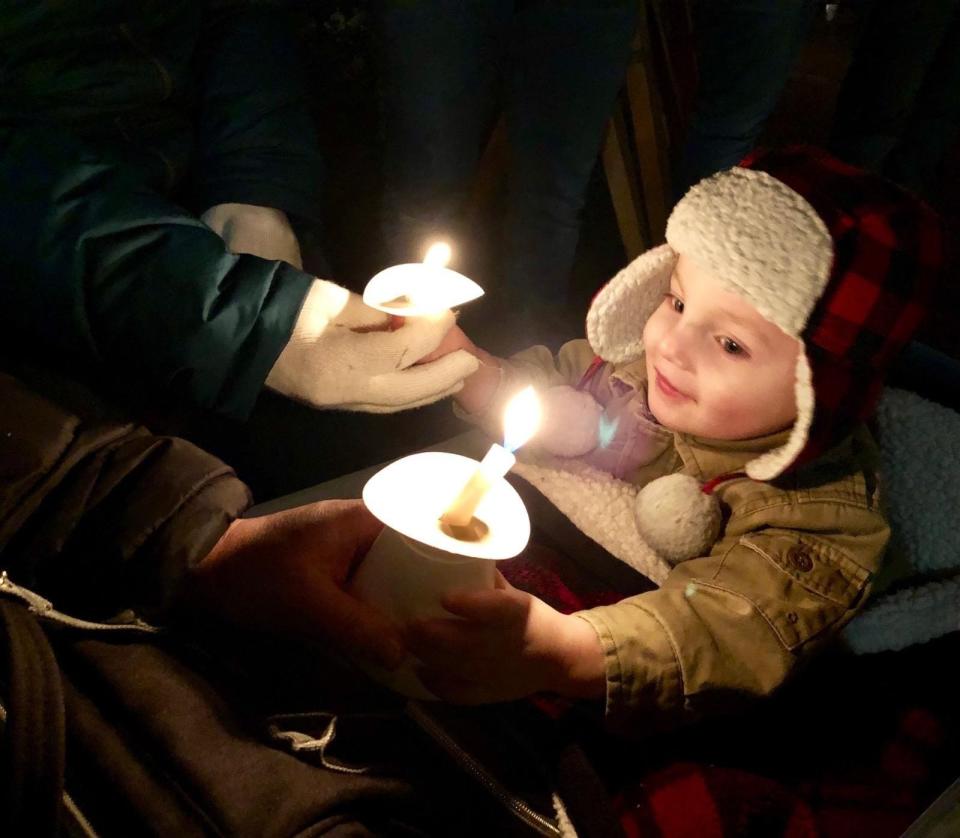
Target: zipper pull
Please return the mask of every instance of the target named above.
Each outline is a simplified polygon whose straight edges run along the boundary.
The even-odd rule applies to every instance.
[[[23,588],[12,581],[5,570],[0,573],[0,593],[5,593],[19,600],[27,606],[30,611],[40,616],[48,613],[53,610],[53,604],[38,594],[28,589]]]
[[[81,619],[58,611],[51,602],[33,591],[18,585],[11,580],[6,571],[1,571],[0,576],[0,594],[6,594],[18,600],[40,619],[74,629],[113,632],[122,631],[155,634],[160,633],[161,629],[146,622],[132,612],[124,612],[125,621],[108,623]]]

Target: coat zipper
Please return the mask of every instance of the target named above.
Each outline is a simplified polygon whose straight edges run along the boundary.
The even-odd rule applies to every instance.
[[[559,838],[562,834],[555,822],[536,811],[525,801],[511,793],[499,782],[471,755],[467,752],[416,702],[407,702],[406,711],[413,721],[417,724],[430,736],[463,768],[484,787],[506,808],[523,822],[541,835]]]

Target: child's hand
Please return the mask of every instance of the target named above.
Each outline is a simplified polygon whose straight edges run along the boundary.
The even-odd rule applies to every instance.
[[[453,325],[449,330],[435,350],[419,360],[418,364],[429,363],[457,350],[462,349],[479,358],[485,353],[475,345],[459,326]]]
[[[581,698],[603,697],[605,689],[604,661],[600,643],[591,625],[576,617],[562,614],[538,599],[511,586],[499,575],[495,590],[449,595],[442,604],[454,617],[410,621],[405,630],[407,648],[425,664],[419,675],[426,686],[440,698],[457,703],[472,704],[512,700],[544,690]]]
[[[434,352],[421,359],[419,363],[426,363],[437,359],[451,352],[462,349],[477,357],[481,363],[478,369],[464,380],[463,387],[454,395],[458,403],[467,413],[478,413],[483,411],[495,394],[500,382],[500,363],[499,359],[476,346],[458,326],[454,325],[448,332]]]

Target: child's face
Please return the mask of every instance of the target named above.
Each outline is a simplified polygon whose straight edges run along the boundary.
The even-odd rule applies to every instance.
[[[644,331],[649,407],[660,423],[673,430],[716,439],[748,439],[781,430],[793,424],[797,414],[794,391],[795,369],[800,343],[760,315],[749,303],[725,288],[695,262],[681,255],[671,278],[670,292],[647,322]]]

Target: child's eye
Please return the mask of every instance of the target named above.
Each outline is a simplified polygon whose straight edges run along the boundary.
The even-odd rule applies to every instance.
[[[677,313],[682,313],[684,309],[684,304],[682,300],[674,294],[670,292],[665,294],[665,300],[670,308]]]
[[[724,352],[731,355],[744,356],[747,354],[743,346],[733,339],[726,337],[721,337],[717,339]]]

